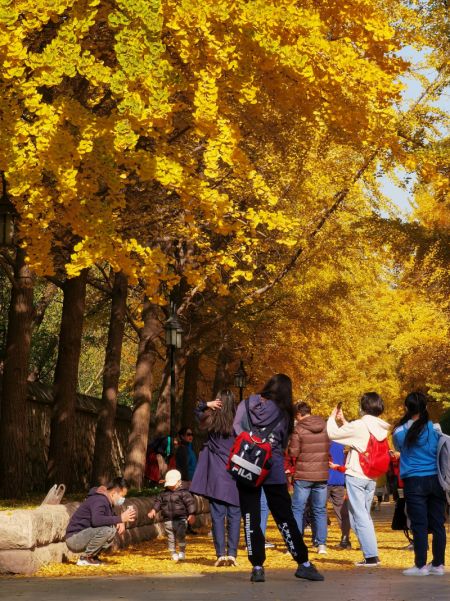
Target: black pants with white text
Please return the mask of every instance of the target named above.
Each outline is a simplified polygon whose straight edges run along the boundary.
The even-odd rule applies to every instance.
[[[262,485],[266,496],[269,509],[285,542],[288,550],[296,562],[300,564],[308,561],[308,551],[294,517],[292,510],[291,498],[286,484]],[[253,488],[238,485],[241,511],[243,519],[245,537],[249,560],[253,566],[263,566],[265,559],[265,538],[260,527],[261,515],[261,508],[260,504],[261,494],[261,487]]]

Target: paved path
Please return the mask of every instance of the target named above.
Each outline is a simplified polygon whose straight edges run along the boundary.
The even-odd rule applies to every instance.
[[[322,583],[311,583],[295,579],[292,572],[287,570],[268,571],[266,583],[250,584],[248,572],[238,572],[189,577],[174,575],[170,577],[135,577],[131,576],[92,578],[87,577],[67,579],[17,578],[0,579],[0,599],[11,601],[228,601],[297,601],[301,600],[328,601],[450,601],[450,574],[440,577],[406,578],[399,571],[377,568],[369,570],[364,569],[352,571],[326,572],[326,580]]]

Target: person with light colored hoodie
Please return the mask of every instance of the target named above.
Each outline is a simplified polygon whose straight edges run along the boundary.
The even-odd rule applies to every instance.
[[[376,480],[369,478],[364,474],[359,461],[359,454],[366,451],[371,434],[380,442],[386,439],[389,433],[390,425],[378,417],[384,412],[384,404],[382,398],[375,392],[369,392],[362,395],[360,402],[360,408],[361,418],[350,422],[346,420],[341,409],[335,408],[327,421],[327,432],[331,440],[339,442],[350,447],[346,462],[346,483],[350,520],[351,526],[357,536],[364,557],[362,561],[356,562],[357,567],[372,567],[380,564],[375,530],[370,511],[376,487]]]

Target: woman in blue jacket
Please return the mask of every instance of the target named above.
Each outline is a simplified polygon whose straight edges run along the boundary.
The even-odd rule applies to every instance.
[[[404,490],[407,512],[410,519],[414,540],[415,565],[403,572],[407,576],[443,575],[446,543],[445,518],[446,497],[437,477],[437,447],[441,431],[439,425],[435,425],[429,420],[426,395],[420,392],[411,392],[405,399],[406,413],[394,430],[393,438],[396,449],[400,452],[400,476],[404,482]],[[433,534],[432,549],[432,562],[427,565],[428,531]]]

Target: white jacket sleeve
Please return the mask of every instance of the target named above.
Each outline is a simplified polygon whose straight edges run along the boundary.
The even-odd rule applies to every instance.
[[[369,436],[368,430],[361,422],[361,420],[357,420],[352,422],[348,422],[340,428],[333,417],[330,417],[327,422],[327,431],[328,435],[331,440],[340,442],[341,444],[353,447],[362,452],[366,449]]]

